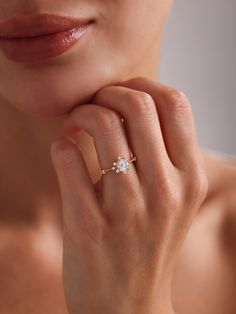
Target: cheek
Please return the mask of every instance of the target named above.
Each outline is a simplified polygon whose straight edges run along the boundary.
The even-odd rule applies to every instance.
[[[155,50],[156,54],[158,53],[161,35],[170,10],[171,0],[117,0],[117,10],[113,10],[111,15],[104,26],[105,31],[104,33],[117,55],[122,55],[128,59],[131,66],[137,65],[143,58],[148,57],[149,50],[151,49]]]

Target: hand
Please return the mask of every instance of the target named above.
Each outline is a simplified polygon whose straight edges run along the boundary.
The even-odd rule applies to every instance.
[[[63,239],[63,280],[66,298],[70,314],[140,314],[168,314],[173,313],[171,302],[171,279],[176,257],[194,217],[207,193],[207,182],[190,104],[186,96],[182,92],[146,78],[140,77],[116,85],[103,87],[94,97],[93,104],[80,105],[73,110],[65,124],[67,130],[77,128],[85,130],[93,137],[101,168],[109,168],[118,155],[129,157],[129,148],[137,159],[127,174],[110,172],[101,177],[100,184],[94,186],[85,164],[83,155],[76,145],[64,138],[54,141],[51,150],[53,163],[57,174],[62,196],[64,228]]]

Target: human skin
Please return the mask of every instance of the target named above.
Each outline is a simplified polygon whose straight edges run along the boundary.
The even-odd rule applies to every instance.
[[[96,104],[103,104],[105,108],[88,104],[77,107],[71,114],[65,125],[68,129],[77,127],[86,130],[94,139],[100,165],[104,164],[119,154],[127,156],[130,148],[139,159],[129,175],[106,175],[95,189],[77,146],[60,139],[53,143],[51,152],[53,161],[58,177],[62,194],[64,230],[64,286],[70,313],[100,313],[104,312],[131,313],[173,313],[171,301],[171,282],[174,262],[190,224],[201,205],[207,193],[208,184],[204,169],[201,151],[198,143],[190,105],[186,97],[180,92],[143,78],[137,78],[117,86],[107,87],[100,90],[92,101]],[[126,131],[129,136],[129,143],[127,139],[118,113],[123,117]],[[112,289],[112,301],[108,299]],[[118,308],[114,300],[120,300]],[[150,156],[147,164],[146,156]]]
[[[78,45],[68,53],[51,61],[37,64],[18,64],[10,62],[4,57],[0,58],[1,80],[0,93],[6,101],[23,110],[39,115],[50,116],[62,115],[68,112],[73,106],[88,102],[92,94],[103,86],[133,77],[137,75],[146,75],[156,77],[160,41],[163,28],[171,6],[171,0],[160,1],[150,0],[145,3],[141,0],[128,2],[123,0],[112,1],[86,0],[81,1],[69,0],[66,4],[62,1],[32,1],[28,7],[26,1],[11,2],[1,1],[0,19],[2,21],[13,15],[24,13],[46,12],[65,16],[67,15],[82,18],[92,18],[96,21],[82,45]],[[135,23],[131,23],[131,19],[135,19]]]
[[[168,314],[173,312],[170,294],[173,268],[187,232],[195,216],[219,190],[222,196],[225,192],[224,186],[216,189],[215,170],[220,168],[220,180],[230,183],[230,191],[234,189],[235,168],[212,160],[199,146],[189,101],[182,92],[156,82],[156,70],[158,66],[162,31],[171,6],[170,1],[72,1],[63,2],[31,1],[30,5],[24,1],[8,2],[1,1],[0,21],[16,13],[34,13],[47,11],[65,15],[91,14],[97,16],[97,23],[83,46],[78,45],[60,57],[36,64],[17,64],[8,60],[0,53],[0,94],[1,98],[0,119],[2,129],[8,132],[1,132],[1,231],[4,244],[2,248],[5,258],[1,265],[3,301],[0,306],[1,312],[7,313],[38,313],[38,299],[44,299],[44,313],[68,313],[65,304],[61,303],[61,289],[55,296],[53,292],[60,283],[60,251],[63,242],[63,286],[69,313],[159,313]],[[109,173],[100,180],[99,169],[109,164],[118,154],[127,153],[127,139],[138,160],[127,175]],[[16,302],[16,288],[5,274],[14,266],[17,257],[20,266],[19,293],[23,293],[20,301]],[[96,148],[88,136],[80,133],[75,145],[61,136],[71,132],[76,127],[83,129],[95,138]],[[27,283],[37,291],[33,285],[36,277],[41,284],[41,291],[26,299],[26,274],[29,278]],[[187,307],[185,301],[178,309],[194,314],[199,301]],[[125,135],[116,113],[120,113],[125,119]],[[230,301],[221,313],[232,313]],[[202,207],[201,204],[207,192],[206,174],[209,182],[209,191]],[[217,205],[225,209],[226,204],[217,199]],[[217,307],[212,307],[206,313],[217,313]],[[232,210],[228,210],[227,215],[232,223]],[[222,262],[221,269],[223,274],[226,264]],[[183,285],[183,289],[189,289],[191,285]],[[34,270],[27,275],[31,265]],[[97,149],[101,158],[97,160]],[[228,200],[233,197],[228,192]],[[235,202],[230,201],[230,209]],[[48,272],[52,279],[49,283]],[[231,242],[234,236],[230,233]],[[83,157],[77,147],[82,151]]]

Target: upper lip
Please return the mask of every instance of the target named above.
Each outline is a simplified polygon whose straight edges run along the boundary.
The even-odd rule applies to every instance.
[[[71,29],[80,27],[87,24],[92,21],[92,19],[84,18],[75,18],[69,17],[50,14],[46,13],[47,14],[24,15],[16,16],[9,19],[1,23],[0,24],[0,38],[5,38],[9,39],[14,38],[21,38],[34,37],[63,32]]]

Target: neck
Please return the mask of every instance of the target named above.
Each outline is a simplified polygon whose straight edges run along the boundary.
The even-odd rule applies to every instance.
[[[5,225],[16,223],[19,225],[33,224],[39,221],[39,214],[42,214],[47,207],[55,208],[59,200],[55,174],[53,170],[49,154],[50,143],[55,137],[64,135],[61,125],[63,118],[48,119],[29,115],[18,110],[13,106],[1,100],[0,113],[1,127],[0,138],[1,146],[0,150],[1,156],[0,170],[1,174],[0,181],[0,201],[1,205],[0,214],[0,222]],[[47,213],[51,215],[59,214],[52,210]]]

